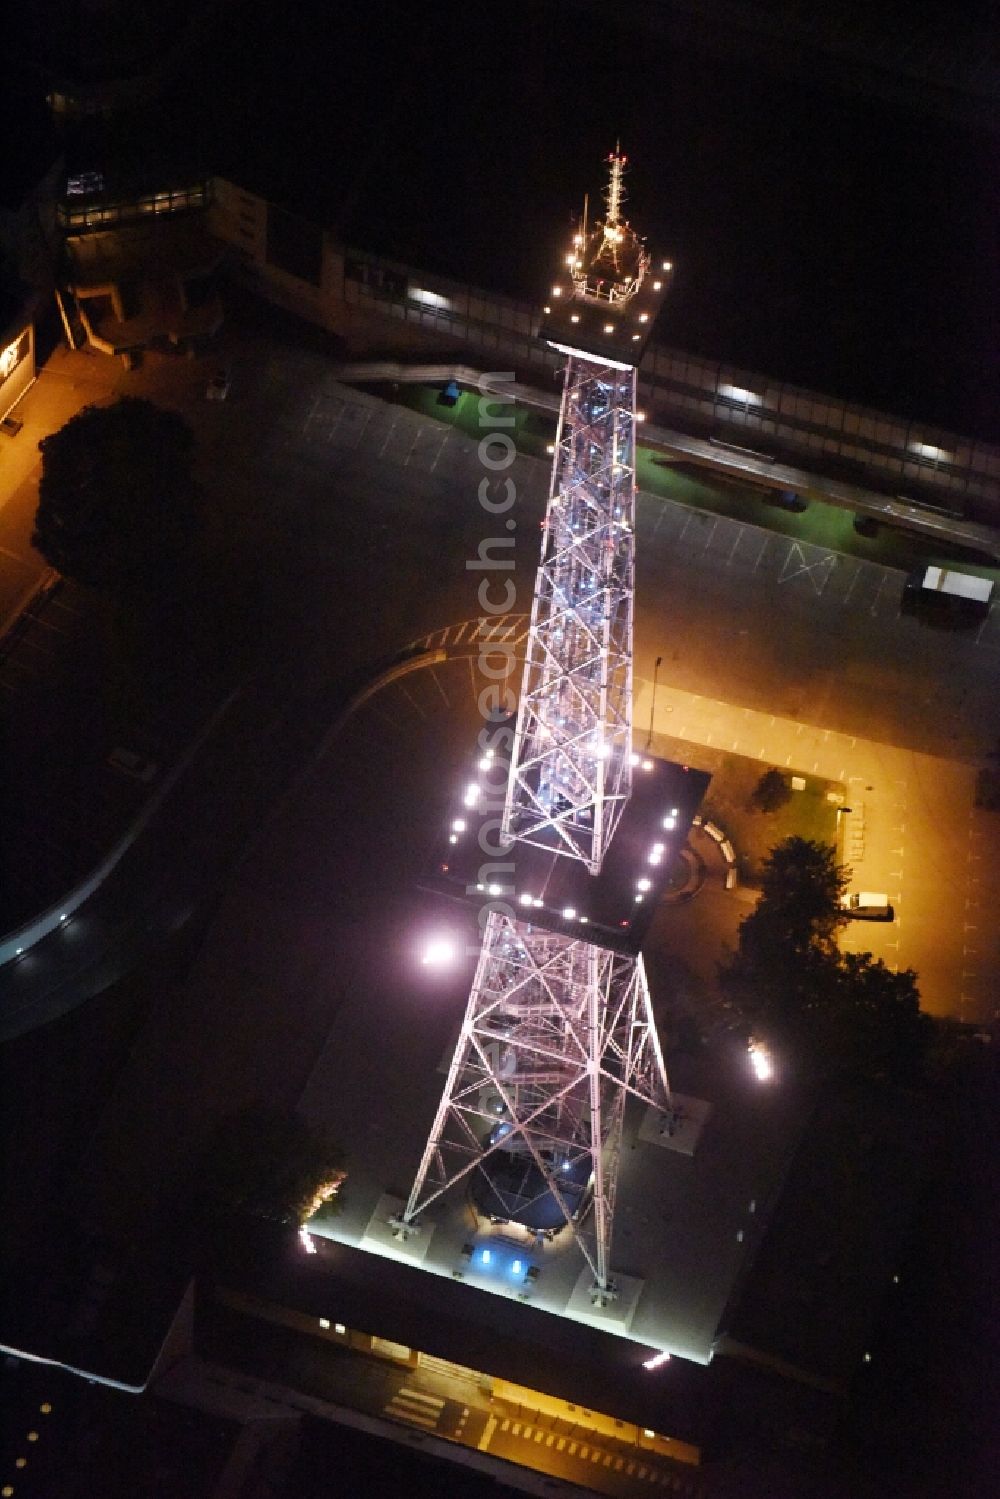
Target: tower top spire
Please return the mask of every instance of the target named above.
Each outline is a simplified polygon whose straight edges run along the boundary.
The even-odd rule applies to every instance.
[[[620,142],[616,141],[615,151],[608,158],[610,173],[609,184],[605,192],[606,210],[605,230],[615,230],[619,227],[622,207],[626,196],[623,183],[624,170],[627,159],[621,152]]]
[[[624,215],[626,195],[624,180],[629,161],[617,139],[614,150],[604,159],[608,173],[603,191],[604,216],[595,223],[590,220],[589,199],[585,197],[582,221],[578,224],[564,258],[564,268],[552,285],[540,330],[541,336],[558,349],[586,350],[595,358],[598,352],[624,369],[638,364],[665,294],[666,282],[661,273],[672,269],[666,260],[655,272],[646,245]]]

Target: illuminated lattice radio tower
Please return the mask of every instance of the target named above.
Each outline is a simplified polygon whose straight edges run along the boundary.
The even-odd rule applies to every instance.
[[[474,843],[484,815],[476,782],[471,782],[440,870],[483,898],[493,896],[475,977],[444,1091],[408,1201],[395,1224],[400,1235],[416,1230],[421,1214],[448,1190],[464,1182],[478,1213],[540,1233],[570,1227],[593,1273],[592,1299],[601,1305],[614,1297],[610,1258],[619,1151],[627,1097],[666,1111],[668,1087],[638,944],[667,853],[672,829],[681,838],[696,804],[682,814],[669,766],[634,754],[632,733],[636,368],[664,295],[667,265],[657,274],[640,239],[622,217],[624,155],[612,154],[604,221],[588,228],[586,211],[546,308],[540,336],[568,358],[516,728],[506,730],[510,762],[500,839],[505,862],[494,866],[495,882],[471,884],[457,842]],[[487,750],[480,771],[496,769],[493,750]]]

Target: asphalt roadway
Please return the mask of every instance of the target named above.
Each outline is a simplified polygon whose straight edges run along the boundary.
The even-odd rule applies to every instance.
[[[385,1360],[346,1352],[321,1337],[244,1316],[217,1304],[206,1310],[205,1364],[187,1359],[172,1369],[161,1385],[162,1394],[227,1414],[226,1385],[233,1382],[245,1387],[248,1377],[257,1379],[259,1392],[281,1398],[283,1370],[294,1368],[296,1389],[314,1399],[319,1409],[361,1411],[426,1438],[435,1438],[545,1473],[584,1490],[624,1496],[669,1493],[695,1497],[707,1493],[694,1466],[669,1461],[653,1440],[617,1435],[581,1415],[581,1422],[484,1393],[477,1375],[440,1361],[424,1360],[419,1367],[403,1369]]]

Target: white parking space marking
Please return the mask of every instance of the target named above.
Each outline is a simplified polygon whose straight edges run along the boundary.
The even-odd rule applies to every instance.
[[[806,549],[797,542],[790,545],[778,582],[783,583],[807,576],[817,595],[822,594],[833,570],[836,560],[833,553],[821,553],[810,558],[806,554]],[[808,548],[809,553],[813,552],[814,548]]]
[[[874,599],[872,601],[870,607],[870,611],[873,616],[877,613],[877,607],[884,586],[886,581],[886,576],[884,573],[879,579]]]

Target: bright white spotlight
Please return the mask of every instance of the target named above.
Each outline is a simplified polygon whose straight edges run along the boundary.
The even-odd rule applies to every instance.
[[[464,818],[455,818],[452,823],[452,830],[456,833],[463,833],[466,829],[467,824]]]
[[[651,881],[648,877],[642,876],[636,882],[637,888],[643,892],[648,891],[651,887]]]
[[[427,940],[421,959],[423,966],[439,968],[450,965],[456,957],[456,944],[450,937],[440,936]]]
[[[478,783],[468,783],[463,798],[465,806],[471,808],[477,806],[480,796],[480,788]]]
[[[569,906],[563,909],[562,914],[563,919],[569,921],[575,919],[577,913],[576,912],[575,908]]]
[[[660,1352],[653,1356],[643,1362],[643,1367],[648,1370],[654,1370],[670,1360],[671,1356],[669,1352]]]
[[[309,1254],[316,1254],[318,1251],[311,1234],[306,1226],[302,1225],[299,1230],[299,1236],[300,1242],[305,1250]]]
[[[759,1040],[751,1039],[748,1045],[748,1053],[754,1073],[758,1081],[765,1082],[771,1080],[774,1074],[773,1064],[767,1047]]]

